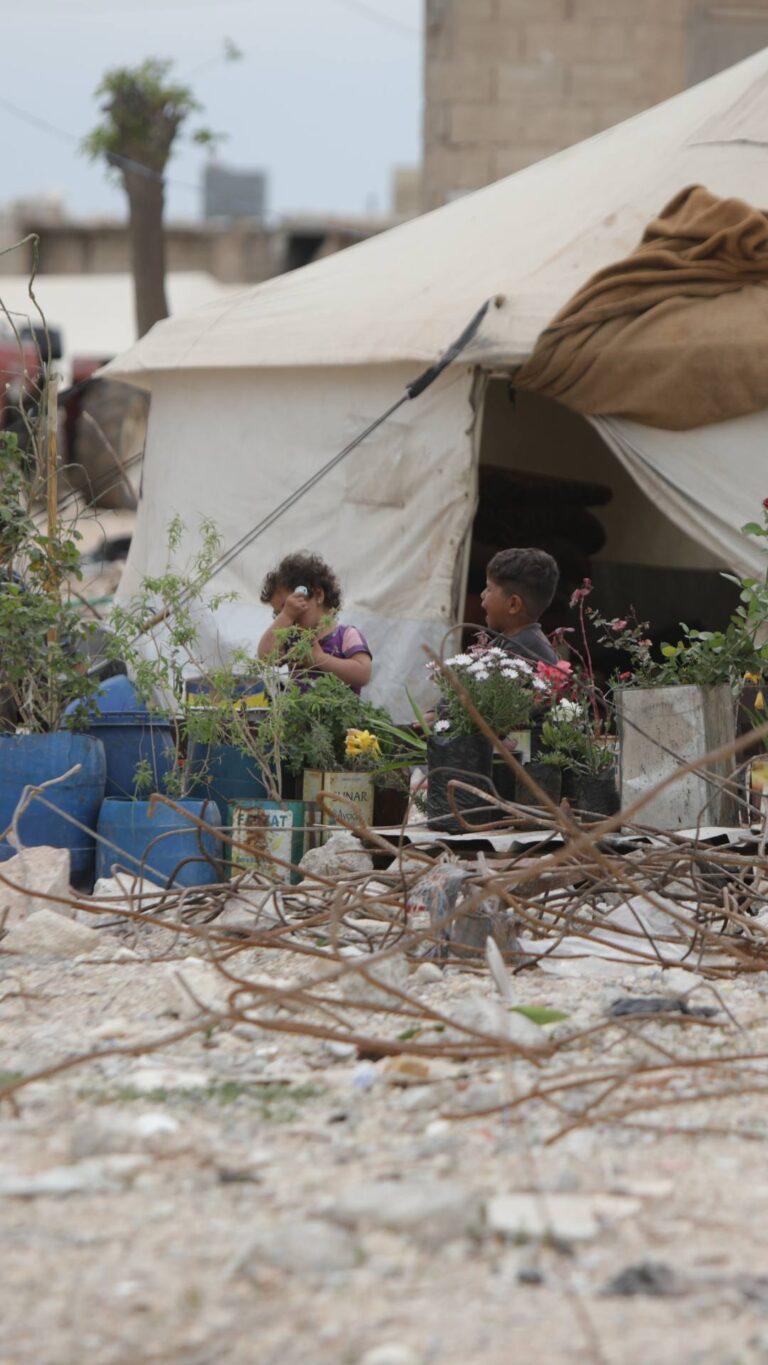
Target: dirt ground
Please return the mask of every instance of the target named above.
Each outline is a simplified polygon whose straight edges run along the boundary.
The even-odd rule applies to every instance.
[[[580,1128],[548,1146],[559,1120],[541,1106],[520,1116],[508,1106],[534,1071],[525,1060],[431,1061],[413,1078],[341,1044],[238,1026],[209,1028],[148,1055],[111,1055],[30,1086],[0,1110],[0,1250],[3,1297],[1,1365],[135,1365],[142,1361],[191,1365],[451,1365],[597,1361],[620,1365],[739,1365],[768,1360],[768,1114],[761,1093],[644,1115],[636,1127]],[[177,983],[187,953],[200,957],[199,941],[145,926],[99,930],[98,950],[72,958],[0,952],[0,1061],[4,1081],[54,1065],[76,1053],[145,1043],[185,1028],[195,1014]],[[569,1017],[547,1029],[590,1028],[618,996],[659,994],[680,973],[584,962],[578,976],[531,970],[514,979],[518,1002],[554,1007]],[[721,984],[715,1019],[685,1030],[685,1048],[768,1050],[766,983],[758,976]],[[461,1001],[494,994],[487,971],[406,965],[408,991],[448,1016]],[[642,1043],[626,1029],[586,1042],[571,1064],[637,1049],[664,1057],[681,1045],[680,1024],[645,1023]],[[302,958],[247,947],[237,957],[238,972],[297,982],[312,970]],[[498,1211],[501,1196],[530,1193],[546,1228],[532,1229]],[[496,1113],[463,1119],[461,1113],[496,1108]]]

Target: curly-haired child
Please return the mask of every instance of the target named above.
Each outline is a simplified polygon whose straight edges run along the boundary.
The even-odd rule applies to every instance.
[[[311,662],[307,675],[310,679],[326,672],[336,676],[358,694],[369,683],[372,672],[372,655],[365,637],[356,627],[339,623],[337,617],[342,598],[338,579],[330,567],[317,555],[301,552],[286,556],[277,567],[267,574],[262,585],[260,600],[273,608],[274,620],[259,642],[258,656],[265,659],[278,649],[277,632],[295,627],[316,631],[311,648]]]

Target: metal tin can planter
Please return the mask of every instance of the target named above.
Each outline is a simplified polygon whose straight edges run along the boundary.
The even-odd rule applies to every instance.
[[[657,688],[621,688],[616,693],[617,720],[621,745],[621,799],[625,808],[690,762],[700,759],[709,752],[735,741],[735,702],[729,686],[677,685]],[[727,784],[738,761],[731,755],[706,769],[700,766],[671,783],[637,813],[637,822],[659,829],[685,829],[703,825],[728,825],[736,822],[737,805],[733,788]]]
[[[229,806],[248,799],[266,798],[268,794],[261,769],[255,759],[237,747],[230,745],[190,742],[187,755],[188,796],[211,799],[216,802],[223,820],[227,820]]]
[[[31,846],[49,845],[69,849],[72,884],[87,889],[93,882],[95,846],[94,832],[105,790],[106,768],[104,748],[99,740],[90,736],[60,731],[52,734],[0,736],[0,835],[9,827],[25,787],[41,785],[78,765],[80,770],[35,798],[19,820],[18,831],[22,845]],[[0,862],[17,851],[6,841],[0,840]]]
[[[158,884],[188,887],[209,885],[221,881],[222,842],[215,834],[202,830],[182,814],[161,803],[157,803],[150,815],[149,802],[108,799],[103,802],[98,822],[99,841],[96,862],[98,877],[109,877],[115,863],[135,875],[144,877]],[[176,803],[183,810],[217,828],[222,824],[215,802],[185,799]]]
[[[305,805],[304,801],[281,801],[266,799],[245,799],[229,805],[227,822],[232,837],[241,847],[229,849],[228,868],[230,876],[250,869],[276,881],[298,881],[298,874],[290,871],[286,864],[297,867],[306,850]]]
[[[330,772],[307,768],[304,773],[302,794],[305,802],[315,808],[314,823],[314,843],[324,843],[334,831],[343,827],[339,821],[339,816],[350,823],[356,814],[363,823],[370,826],[373,822],[374,810],[374,789],[372,773],[352,771]],[[321,806],[318,798],[321,792],[326,793],[326,799]]]
[[[269,701],[264,682],[258,678],[241,678],[235,687],[234,695],[239,705],[246,710],[259,710],[268,708]],[[191,677],[184,681],[184,691],[187,704],[193,708],[206,709],[206,696],[211,693],[212,685],[209,679],[202,677]]]
[[[459,820],[453,813],[453,808],[462,813],[462,819],[472,826],[486,824],[498,817],[498,809],[487,804],[471,792],[456,787],[449,791],[449,784],[453,782],[468,783],[473,786],[490,792],[493,749],[491,743],[481,734],[449,738],[430,737],[427,751],[428,765],[427,818],[428,827],[450,833],[466,832]]]

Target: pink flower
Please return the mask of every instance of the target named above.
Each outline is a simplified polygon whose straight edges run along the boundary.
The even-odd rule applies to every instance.
[[[616,619],[610,623],[614,633],[618,633],[627,628],[629,622],[625,619]]]
[[[575,590],[572,595],[570,601],[570,605],[572,608],[576,606],[591,594],[593,587],[591,579],[584,577],[581,588]]]
[[[630,671],[626,671],[619,674],[619,681],[625,682],[630,679],[632,675]]]

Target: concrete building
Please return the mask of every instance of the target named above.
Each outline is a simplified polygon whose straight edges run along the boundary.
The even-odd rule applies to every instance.
[[[204,272],[222,283],[257,283],[358,242],[392,225],[395,218],[339,218],[321,215],[305,215],[287,218],[270,225],[246,217],[232,222],[211,221],[167,222],[165,230],[168,273]],[[131,271],[130,245],[125,221],[95,218],[70,219],[62,209],[53,213],[40,201],[26,201],[0,212],[0,247],[7,247],[34,232],[39,237],[39,268],[41,274],[65,275],[119,274]],[[0,275],[18,275],[30,272],[33,246],[29,243],[0,257]]]
[[[768,44],[768,0],[588,0],[426,0],[426,18],[423,208],[432,208],[518,170],[617,123],[740,60]]]

